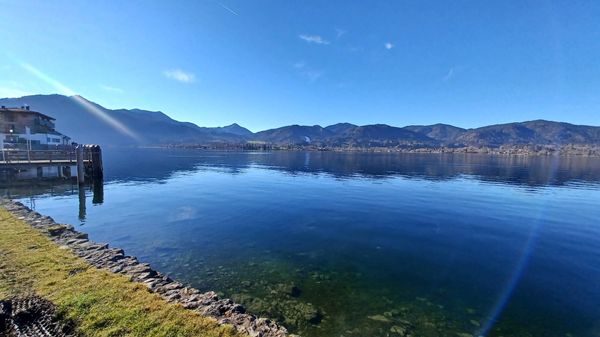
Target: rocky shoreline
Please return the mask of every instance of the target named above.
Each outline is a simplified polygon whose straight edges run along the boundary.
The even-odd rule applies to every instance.
[[[109,248],[108,244],[97,243],[89,240],[87,234],[77,231],[70,225],[56,223],[51,217],[42,215],[17,202],[10,200],[0,199],[0,205],[16,217],[46,235],[59,246],[69,249],[75,254],[88,262],[92,266],[129,277],[131,281],[143,284],[151,291],[158,294],[168,302],[180,304],[187,309],[196,311],[202,315],[215,318],[219,324],[230,324],[239,332],[254,337],[283,337],[288,336],[287,330],[270,319],[257,317],[246,312],[245,308],[229,299],[220,299],[215,292],[202,292],[191,287],[186,286],[151,268],[148,264],[139,262],[135,257],[126,255],[122,249],[114,248]]]

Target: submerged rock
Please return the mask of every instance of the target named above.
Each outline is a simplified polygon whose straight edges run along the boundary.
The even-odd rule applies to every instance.
[[[406,336],[407,330],[405,327],[397,325],[395,325],[390,328],[390,332],[400,336]]]
[[[243,293],[239,293],[232,296],[248,306],[249,310],[260,313],[264,315],[276,318],[290,328],[301,331],[312,326],[319,326],[325,317],[324,312],[312,304],[304,301],[300,297],[302,292],[300,288],[292,282],[285,282],[272,285],[267,287],[263,296],[256,297]]]
[[[292,286],[292,287],[289,292],[290,296],[295,297],[299,297],[301,295],[302,291],[296,286]]]
[[[369,319],[380,322],[390,322],[391,320],[387,317],[384,315],[371,315],[373,316],[368,316]]]

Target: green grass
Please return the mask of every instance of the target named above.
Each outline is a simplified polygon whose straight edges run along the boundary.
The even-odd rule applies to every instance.
[[[92,267],[67,249],[63,249],[24,222],[15,218],[12,214],[0,208],[0,299],[21,295],[34,294],[44,297],[56,304],[61,316],[76,322],[78,332],[90,336],[195,336],[220,337],[239,336],[232,327],[218,325],[214,320],[185,309],[178,305],[168,303],[156,294],[149,292],[145,286],[130,281],[125,277]]]

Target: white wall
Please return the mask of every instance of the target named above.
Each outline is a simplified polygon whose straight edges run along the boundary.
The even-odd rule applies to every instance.
[[[42,178],[54,178],[59,177],[59,171],[62,177],[62,166],[43,166],[42,169]],[[16,174],[16,180],[21,180],[38,179],[38,171],[37,167],[32,167],[20,172]],[[72,176],[77,174],[76,166],[70,166]]]
[[[62,145],[63,141],[62,136],[51,134],[14,134],[14,136],[18,136],[20,138],[27,139],[31,141],[39,141],[41,145],[42,144],[47,145]],[[48,138],[58,140],[58,142],[48,142]]]

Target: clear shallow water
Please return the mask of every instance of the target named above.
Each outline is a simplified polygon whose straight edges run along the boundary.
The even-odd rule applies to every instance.
[[[176,150],[105,150],[105,155],[106,180],[102,202],[86,189],[85,208],[81,208],[78,188],[68,185],[4,189],[2,193],[19,199],[61,222],[77,225],[95,241],[107,242],[202,290],[214,290],[245,304],[252,312],[278,319],[291,330],[306,337],[335,336],[477,336],[600,336],[600,158],[534,158],[467,155],[361,154],[279,152],[265,153],[226,153]]]

